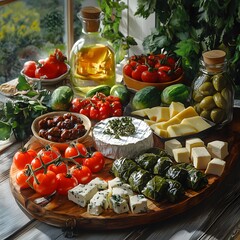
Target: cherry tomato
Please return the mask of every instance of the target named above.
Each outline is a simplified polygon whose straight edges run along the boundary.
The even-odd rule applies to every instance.
[[[65,163],[61,162],[60,164],[51,164],[48,166],[48,170],[52,171],[56,174],[61,173],[67,173],[67,167]]]
[[[83,108],[80,109],[79,113],[84,115],[88,117],[90,117],[90,111],[91,105],[89,105],[91,104],[87,105]]]
[[[36,64],[36,62],[34,61],[28,61],[24,63],[23,69],[23,73],[29,77],[34,78],[35,78]]]
[[[105,101],[106,99],[106,95],[100,92],[99,92],[95,94],[91,99],[92,102],[97,103],[99,101]]]
[[[135,70],[132,71],[132,78],[136,79],[136,80],[140,81],[142,80],[141,78],[142,72],[146,71],[147,69],[148,71],[148,67],[145,65],[138,65]]]
[[[91,171],[92,173],[96,173],[102,170],[104,166],[105,162],[105,159],[102,153],[100,152],[94,152],[90,158],[88,158],[84,159],[83,164],[83,165],[88,167]]]
[[[170,66],[165,66],[167,65],[163,66],[163,65],[159,67],[158,70],[159,71],[163,71],[169,73],[171,73],[172,69]]]
[[[42,163],[42,162],[39,157],[34,158],[31,162],[32,169],[33,169],[35,174],[42,173],[44,172],[44,169],[43,168],[36,171],[36,169],[37,169],[43,166]]]
[[[111,113],[111,106],[109,102],[107,101],[103,101],[105,102],[98,102],[97,107],[98,105],[99,111],[99,115],[98,119],[101,120],[105,119],[109,117]]]
[[[113,111],[112,114],[113,117],[118,117],[123,115],[123,113],[122,109],[117,109]]]
[[[56,147],[52,147],[48,148],[45,148],[40,150],[38,154],[39,156],[45,164],[50,162],[54,160],[58,160],[56,159],[61,156],[60,152],[59,151]]]
[[[67,70],[67,65],[63,62],[58,62],[58,74],[59,76],[67,72],[68,68]]]
[[[170,75],[168,75],[168,73],[164,71],[158,70],[159,82],[168,82],[172,80]]]
[[[166,62],[166,64],[170,66],[172,68],[174,68],[176,62],[174,58],[172,57],[167,57]]]
[[[97,106],[92,106],[90,107],[90,111],[89,115],[90,119],[94,120],[98,120],[99,118],[99,110]]]
[[[145,82],[149,82],[153,83],[158,81],[158,72],[155,70],[146,70],[148,71],[144,71],[142,74],[142,81]]]
[[[57,185],[56,174],[53,172],[48,170],[46,173],[40,173],[36,175],[37,182],[34,178],[33,185],[33,187],[36,192],[43,196],[52,194],[53,193],[56,191],[57,187],[58,183]]]
[[[140,64],[136,61],[132,60],[128,63],[132,66],[133,70],[134,69]]]
[[[131,77],[132,75],[133,68],[131,64],[126,64],[123,68],[123,73],[128,76]]]
[[[27,180],[29,177],[27,174],[27,169],[21,169],[23,170],[19,170],[16,175],[16,182],[20,188],[21,189],[25,189],[30,187],[27,181]],[[33,178],[32,176],[29,180],[30,184],[34,183],[33,182]]]
[[[75,166],[71,167],[70,171],[73,176],[77,179],[79,184],[85,184],[89,183],[92,179],[92,173],[90,169],[86,166],[76,167],[78,166]]]
[[[83,105],[80,98],[74,98],[71,102],[71,111],[74,112],[79,113],[80,110]]]
[[[180,77],[183,73],[183,69],[180,67],[178,67],[178,68],[174,70],[174,74],[173,78],[176,79]]]
[[[53,62],[51,62],[48,58],[42,65],[38,66],[37,67],[35,71],[35,77],[38,78],[50,79],[55,78],[59,76],[58,70],[59,68],[57,63]]]
[[[87,151],[86,147],[82,144],[81,143],[77,143],[72,145],[71,145],[66,148],[64,154],[65,158],[72,158],[79,163],[82,163],[84,158],[86,157],[88,152]],[[75,157],[79,155],[79,154],[82,156],[77,157]]]
[[[78,185],[78,182],[76,178],[70,174],[62,173],[60,173],[56,175],[57,187],[57,192],[62,195],[67,195],[69,190],[73,188]]]
[[[110,103],[114,102],[115,101],[119,101],[120,102],[121,101],[119,97],[110,95],[108,96],[107,96],[106,100]]]
[[[21,170],[25,168],[26,164],[30,164],[32,160],[33,160],[37,153],[35,152],[33,151],[35,150],[30,150],[30,151],[24,148],[19,150],[14,154],[13,158],[13,162],[17,168],[17,169]]]

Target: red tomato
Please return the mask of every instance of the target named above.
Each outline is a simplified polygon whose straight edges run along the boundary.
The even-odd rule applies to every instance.
[[[171,73],[172,69],[170,66],[163,65],[159,67],[158,70],[159,71],[163,71],[169,73]]]
[[[80,113],[79,112],[80,110],[83,105],[80,98],[74,98],[71,102],[71,108],[72,112]]]
[[[35,155],[36,157],[36,151],[34,154],[34,150],[31,149],[30,151],[24,148],[20,150],[19,150],[14,154],[13,158],[13,162],[17,168],[17,169],[21,170],[25,168],[26,164],[30,164],[31,162],[34,158]]]
[[[92,179],[92,173],[90,169],[86,166],[76,167],[78,166],[73,166],[70,170],[71,174],[77,179],[79,184],[85,184],[89,183]]]
[[[40,150],[38,154],[39,156],[45,164],[50,162],[54,160],[57,160],[61,155],[59,151],[56,147],[50,147],[52,148],[47,148]]]
[[[67,65],[63,62],[59,62],[58,65],[58,74],[59,76],[67,72],[68,68],[67,70]]]
[[[135,70],[132,71],[132,78],[134,78],[134,79],[139,81],[143,80],[141,78],[142,72],[146,71],[147,69],[148,71],[148,67],[145,65],[138,65]]]
[[[29,77],[34,78],[35,78],[36,64],[36,62],[34,61],[28,61],[24,63],[23,69],[23,73]]]
[[[183,73],[183,69],[180,67],[178,67],[178,68],[174,70],[174,73],[173,78],[176,79],[180,77]]]
[[[102,153],[100,152],[94,152],[90,158],[88,158],[84,159],[83,164],[83,165],[88,167],[91,171],[92,173],[96,173],[102,170],[104,166],[105,162],[105,159]]]
[[[90,104],[86,106],[85,107],[80,109],[79,113],[84,115],[88,117],[90,117],[90,111],[91,105]]]
[[[76,144],[68,146],[65,150],[64,154],[65,158],[73,158],[76,162],[81,163],[82,163],[84,158],[86,157],[88,152],[87,151],[86,147],[82,144],[80,143],[76,143]],[[78,155],[80,154],[81,156]],[[77,156],[79,157],[76,157]]]
[[[37,157],[35,158],[31,161],[32,170],[33,169],[35,174],[42,173],[44,172],[44,169],[41,169],[36,171],[36,169],[37,169],[43,166],[41,161],[40,158]]]
[[[131,77],[133,69],[132,65],[130,64],[126,64],[123,68],[123,70],[124,74],[130,77]]]
[[[54,172],[48,170],[46,173],[40,173],[36,175],[37,183],[35,179],[34,179],[33,183],[33,187],[36,192],[43,196],[48,195],[50,195],[55,192],[57,188],[57,184],[56,175]]]
[[[134,69],[140,64],[136,61],[132,60],[128,63],[132,66],[133,70]]]
[[[146,70],[148,71],[144,71],[142,74],[142,81],[144,82],[148,82],[153,83],[158,81],[158,72],[155,70],[149,71],[151,70]]]
[[[98,120],[99,118],[99,110],[97,106],[92,106],[90,107],[90,111],[89,115],[90,119],[94,120]]]
[[[120,102],[121,101],[119,97],[110,95],[106,97],[106,100],[110,103],[111,103],[115,101],[119,101]]]
[[[52,171],[56,174],[61,173],[67,173],[67,167],[65,163],[61,162],[62,163],[55,165],[57,164],[51,164],[48,166],[48,170]]]
[[[159,80],[159,82],[168,82],[172,80],[170,75],[168,75],[168,73],[164,71],[158,70]]]
[[[23,169],[19,171],[18,171],[16,175],[16,183],[19,185],[20,189],[25,189],[30,187],[27,181],[27,180],[29,176],[27,174],[27,169]],[[33,182],[33,178],[32,176],[29,180],[30,184],[34,183]]]
[[[172,57],[167,57],[166,62],[166,64],[170,66],[172,68],[174,68],[176,62],[174,58]]]
[[[51,79],[55,78],[59,76],[58,70],[59,68],[57,63],[52,62],[48,60],[46,60],[44,64],[37,67],[35,73],[35,77],[38,78]]]
[[[98,119],[101,120],[105,119],[109,117],[111,113],[111,106],[109,102],[107,101],[101,102],[103,101],[100,102],[99,101],[97,105],[99,109],[99,115]]]
[[[77,179],[73,176],[69,174],[64,173],[60,173],[56,175],[57,187],[57,192],[62,195],[67,195],[69,190],[73,188],[78,185],[78,183]]]

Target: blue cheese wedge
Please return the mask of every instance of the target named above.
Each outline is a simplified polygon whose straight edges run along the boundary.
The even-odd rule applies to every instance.
[[[104,180],[98,177],[95,178],[89,182],[89,184],[96,185],[98,189],[99,190],[103,190],[108,188],[108,184],[107,181]]]
[[[110,190],[115,187],[119,187],[123,185],[123,183],[119,177],[115,177],[114,179],[108,181],[108,186]]]
[[[129,212],[129,208],[128,203],[125,199],[118,195],[112,195],[110,198],[110,203],[114,212],[118,214]]]
[[[130,185],[128,184],[122,184],[121,186],[112,188],[111,195],[118,195],[122,197],[128,201],[129,200],[129,196],[132,196],[133,194],[133,192]]]
[[[102,152],[104,156],[112,159],[116,159],[122,157],[131,157],[137,154],[141,151],[143,151],[153,147],[154,143],[153,137],[153,133],[149,126],[142,120],[136,118],[130,117],[134,126],[135,126],[135,131],[132,135],[128,136],[121,136],[117,139],[114,135],[110,135],[105,132],[108,127],[108,122],[117,118],[120,119],[123,117],[114,117],[108,118],[103,120],[99,122],[94,126],[92,134],[94,139],[95,147],[98,151]]]
[[[130,196],[129,203],[131,211],[131,212],[135,214],[147,212],[148,209],[147,204],[147,199],[143,196],[145,195],[140,194],[136,195]]]
[[[84,184],[80,184],[78,185],[72,189],[68,191],[68,199],[79,205],[83,207],[85,207],[91,199],[97,192],[98,190],[96,185],[89,184],[83,185]]]
[[[109,190],[101,190],[103,191],[98,191],[92,198],[89,203],[87,208],[87,212],[92,215],[100,215],[104,210],[108,208],[109,204],[108,200]]]

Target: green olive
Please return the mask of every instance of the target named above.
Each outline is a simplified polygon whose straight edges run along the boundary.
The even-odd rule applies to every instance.
[[[200,103],[200,108],[206,110],[210,110],[214,108],[215,107],[216,107],[215,101],[214,100],[212,96],[208,96],[204,98]]]
[[[199,102],[205,97],[200,93],[200,92],[196,90],[196,91],[193,92],[192,97],[194,101]]]
[[[226,101],[230,101],[231,100],[231,96],[232,96],[231,92],[228,88],[224,88],[221,92],[221,94]]]
[[[210,82],[204,82],[199,88],[200,95],[201,94],[205,96],[210,96],[214,94],[215,90],[212,83]]]
[[[212,78],[212,82],[214,87],[217,91],[221,91],[224,87],[225,88],[227,82],[223,75],[221,74],[216,74],[218,75],[214,75]]]
[[[200,116],[206,119],[207,119],[211,120],[210,115],[211,112],[207,110],[203,110],[202,112],[201,110]]]
[[[213,122],[218,123],[224,122],[223,121],[225,118],[225,111],[223,109],[217,108],[215,108],[211,111],[210,116]]]
[[[194,106],[195,111],[199,114],[200,114],[201,110],[199,102],[198,104],[197,102]]]
[[[219,93],[215,93],[213,96],[214,101],[217,107],[224,109],[228,108],[227,107],[227,102],[221,94],[222,93],[217,92]]]

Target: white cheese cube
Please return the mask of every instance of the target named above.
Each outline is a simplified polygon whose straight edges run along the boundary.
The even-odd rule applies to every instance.
[[[68,191],[68,199],[83,207],[85,207],[92,197],[96,194],[98,190],[96,185],[86,184],[87,185],[80,184]]]
[[[190,154],[191,157],[192,148],[197,147],[204,147],[205,145],[203,141],[199,138],[190,138],[192,139],[187,139],[185,143],[185,147],[186,147]]]
[[[207,174],[211,174],[219,176],[221,176],[224,170],[226,162],[222,160],[217,158],[214,158],[208,163],[207,168],[205,172]]]
[[[113,189],[111,188],[122,186],[123,183],[122,182],[120,178],[119,177],[115,177],[114,179],[108,181],[108,185],[109,189]]]
[[[181,148],[173,149],[172,152],[173,150],[173,155],[176,162],[181,163],[189,163],[190,161],[190,154],[188,150],[186,149],[188,148],[183,147]]]
[[[110,198],[110,202],[113,210],[114,212],[119,214],[124,213],[129,211],[129,209],[128,202],[123,198],[118,195],[112,195]]]
[[[147,204],[147,200],[144,196],[144,195],[139,194],[137,195],[130,196],[129,202],[130,208],[132,212],[133,214],[134,212],[134,214],[147,212],[148,209]]]
[[[167,141],[166,141],[164,145],[164,148],[169,155],[173,156],[173,154],[172,150],[177,148],[181,148],[182,146],[182,144],[176,139],[172,139]]]
[[[193,148],[192,149],[192,156],[193,164],[196,169],[206,169],[208,164],[209,163],[211,159],[211,155],[210,154],[207,150],[206,147],[195,147]]]
[[[227,157],[229,153],[228,150],[228,143],[223,141],[216,140],[216,141],[209,142],[207,145],[207,148],[212,157],[212,158],[216,158],[225,159],[226,155]]]
[[[103,190],[108,188],[108,184],[107,181],[104,180],[98,177],[95,178],[89,182],[89,184],[96,185],[98,189],[99,190]]]
[[[103,211],[103,210],[108,208],[109,204],[108,202],[108,198],[109,190],[103,190],[98,192],[91,198],[90,203],[89,202],[87,210],[89,214],[94,215],[100,215]]]

